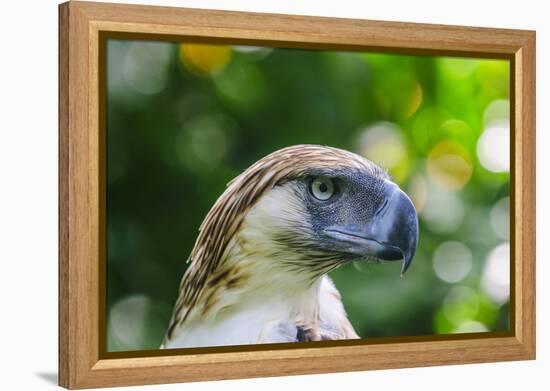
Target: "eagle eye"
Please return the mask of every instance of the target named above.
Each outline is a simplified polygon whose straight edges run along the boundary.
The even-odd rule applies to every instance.
[[[311,194],[318,200],[325,201],[329,199],[334,195],[335,191],[335,187],[334,182],[330,178],[324,177],[317,177],[311,182],[310,187]]]

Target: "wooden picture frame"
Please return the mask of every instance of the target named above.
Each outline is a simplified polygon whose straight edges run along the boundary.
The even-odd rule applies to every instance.
[[[535,359],[535,33],[531,31],[282,15],[81,2],[71,2],[59,5],[59,385],[69,388],[82,388],[334,372],[531,359]],[[107,36],[139,36],[148,39],[179,40],[191,36],[195,41],[238,42],[280,47],[341,49],[429,55],[473,56],[511,60],[511,221],[511,331],[506,333],[382,339],[373,341],[307,346],[259,346],[237,349],[214,348],[205,352],[160,351],[146,357],[130,354],[107,354],[101,341],[105,341],[105,286],[101,282],[105,272],[105,250],[102,236],[105,232],[105,154],[104,102],[101,95],[104,72],[100,57]]]

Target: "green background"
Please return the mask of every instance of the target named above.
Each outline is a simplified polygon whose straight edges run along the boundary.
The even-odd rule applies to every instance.
[[[412,198],[419,212],[420,240],[415,260],[404,278],[399,277],[399,264],[349,264],[329,274],[341,293],[352,324],[362,337],[405,336],[503,330],[508,329],[509,303],[507,294],[509,257],[509,173],[506,167],[509,112],[509,61],[499,60],[245,47],[215,47],[156,42],[108,40],[107,51],[107,339],[108,351],[154,349],[160,346],[199,225],[228,182],[261,157],[282,147],[303,143],[330,145],[356,152],[381,164]]]

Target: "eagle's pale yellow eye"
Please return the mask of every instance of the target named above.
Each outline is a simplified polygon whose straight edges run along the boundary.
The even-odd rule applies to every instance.
[[[332,197],[335,191],[335,187],[333,182],[330,178],[322,177],[318,177],[312,181],[311,186],[311,192],[314,197],[320,200],[327,200]]]

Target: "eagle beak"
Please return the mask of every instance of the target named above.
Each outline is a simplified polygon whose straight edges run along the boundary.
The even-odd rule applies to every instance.
[[[414,256],[418,240],[418,220],[416,210],[408,196],[393,183],[387,182],[384,191],[386,200],[383,205],[368,222],[359,226],[357,224],[332,226],[324,231],[328,236],[340,242],[342,251],[366,258],[374,258],[387,261],[403,260],[401,272],[402,276],[406,272],[410,265]]]
[[[383,260],[403,260],[401,274],[404,274],[410,266],[416,250],[418,239],[418,220],[416,210],[410,198],[400,189],[391,183],[388,190],[388,201],[376,214],[370,226],[370,238],[380,244],[379,258]]]

